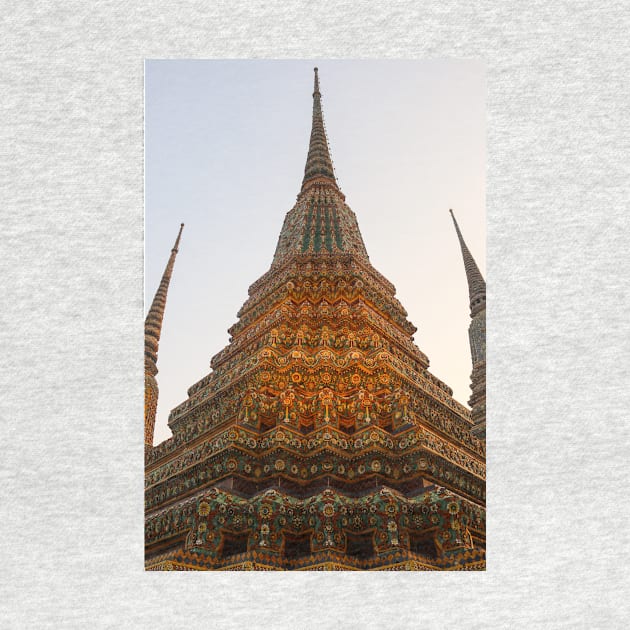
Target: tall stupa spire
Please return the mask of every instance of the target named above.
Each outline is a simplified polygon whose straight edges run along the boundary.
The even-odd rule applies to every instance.
[[[363,262],[369,265],[369,259],[354,212],[345,204],[345,196],[341,191],[337,183],[330,155],[322,114],[318,69],[315,67],[313,99],[312,128],[303,181],[296,205],[287,214],[281,231],[272,265],[274,269],[285,264],[295,256],[330,255],[341,253],[353,255]]]
[[[485,439],[486,427],[486,380],[485,376],[486,368],[486,324],[485,320],[486,302],[486,285],[477,265],[464,240],[452,210],[448,210],[452,217],[462,252],[469,290],[470,309],[471,321],[469,328],[469,338],[472,361],[471,389],[472,393],[469,401],[472,411],[471,415],[474,425],[471,432],[481,439]]]
[[[321,94],[319,85],[318,68],[314,68],[314,81],[312,127],[308,154],[305,167],[305,172],[302,187],[302,191],[310,184],[315,181],[320,181],[327,180],[337,187],[337,184],[332,162],[324,124],[321,102]]]
[[[485,309],[486,287],[485,281],[477,265],[464,240],[453,212],[452,209],[449,209],[455,228],[461,248],[468,283],[471,314],[472,317],[481,309]]]
[[[158,397],[158,387],[155,377],[158,373],[157,358],[159,342],[167,295],[174,265],[184,224],[182,223],[159,286],[145,320],[145,447],[152,447]]]

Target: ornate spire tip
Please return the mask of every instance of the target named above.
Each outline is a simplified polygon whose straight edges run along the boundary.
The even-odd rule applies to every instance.
[[[174,245],[172,251],[178,251],[178,249],[183,229],[185,223],[181,223],[180,225],[180,229]]]

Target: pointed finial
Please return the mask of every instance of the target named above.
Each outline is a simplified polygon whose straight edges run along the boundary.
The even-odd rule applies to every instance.
[[[485,296],[486,288],[485,281],[479,270],[477,265],[464,240],[452,209],[449,209],[456,231],[462,253],[466,275],[469,287],[469,293],[471,313],[473,315],[484,307],[485,310]]]
[[[155,377],[158,373],[157,358],[162,325],[168,290],[184,224],[182,223],[159,286],[145,320],[145,436],[145,445],[148,449],[152,446],[153,440],[158,397],[158,385]]]
[[[172,251],[177,252],[178,250],[180,240],[184,225],[184,223],[180,223],[180,229],[174,245],[172,249]]]
[[[458,224],[456,220],[455,216],[452,209],[449,208],[449,212],[452,218],[456,231],[457,234],[461,241],[461,235]]]
[[[456,219],[452,209],[449,209],[449,213],[450,213],[457,233],[460,244],[463,247],[467,249],[460,230]]]
[[[471,407],[471,418],[473,422],[471,433],[481,440],[485,440],[486,430],[486,393],[485,389],[486,343],[485,311],[486,307],[486,288],[485,281],[466,245],[452,210],[449,209],[456,230],[462,253],[469,291],[471,323],[469,329],[469,338],[473,368],[471,376],[471,387],[472,395],[468,402]]]
[[[314,67],[314,82],[313,103],[312,126],[309,147],[302,186],[302,192],[309,184],[319,181],[325,181],[334,185],[338,190],[338,187],[331,158],[323,120],[318,72],[318,68]]]

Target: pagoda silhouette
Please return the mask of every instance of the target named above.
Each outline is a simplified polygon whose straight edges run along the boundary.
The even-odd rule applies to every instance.
[[[311,134],[303,181],[295,205],[286,215],[270,269],[249,288],[248,297],[230,331],[230,343],[211,360],[211,372],[189,388],[187,400],[172,410],[168,422],[173,437],[152,446],[157,402],[157,353],[168,288],[182,233],[181,227],[145,325],[145,568],[154,570],[485,570],[485,283],[454,219],[470,291],[471,325],[469,332],[473,362],[471,411],[453,399],[452,390],[429,371],[429,360],[412,341],[416,330],[395,295],[395,287],[371,265],[354,212],[349,208],[336,180],[323,119],[318,73],[315,67]]]

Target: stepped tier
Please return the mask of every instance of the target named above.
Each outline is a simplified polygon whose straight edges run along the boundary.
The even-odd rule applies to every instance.
[[[152,545],[153,552],[147,559],[147,568],[162,570],[237,569],[291,569],[314,570],[346,569],[429,570],[441,569],[472,570],[485,568],[483,549],[475,545],[475,534],[485,532],[485,516],[482,509],[439,487],[431,487],[414,496],[407,496],[384,486],[358,496],[351,496],[329,488],[304,498],[296,498],[274,487],[248,497],[217,487],[155,514],[146,523],[146,538]]]
[[[350,438],[340,430],[327,426],[304,436],[287,425],[262,433],[243,427],[232,427],[194,444],[168,460],[147,469],[145,504],[148,511],[178,500],[201,488],[227,480],[242,487],[256,490],[278,483],[293,488],[293,492],[302,493],[323,480],[345,489],[360,487],[362,480],[369,476],[369,485],[377,482],[411,491],[431,483],[444,485],[480,504],[485,501],[485,466],[482,456],[472,451],[455,447],[448,439],[426,429],[410,426],[396,435],[375,426],[366,427]]]

